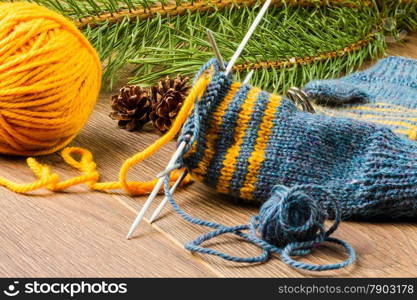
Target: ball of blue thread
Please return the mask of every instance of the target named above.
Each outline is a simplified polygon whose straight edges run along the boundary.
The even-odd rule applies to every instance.
[[[262,239],[267,242],[278,247],[283,247],[293,242],[305,242],[314,240],[318,231],[323,231],[326,216],[325,212],[319,203],[301,190],[297,189],[292,190],[282,185],[279,185],[274,188],[268,201],[263,204],[257,217],[252,218],[252,228],[257,229]]]
[[[169,190],[169,180],[168,177],[165,181],[165,194],[176,212],[182,216],[187,222],[215,229],[198,237],[193,241],[186,244],[185,248],[189,251],[218,256],[228,261],[247,263],[258,263],[267,261],[273,253],[279,254],[285,263],[295,268],[314,271],[321,271],[339,269],[347,266],[355,261],[356,257],[354,249],[346,242],[329,236],[337,229],[340,222],[340,209],[337,201],[327,189],[321,186],[311,185],[299,185],[291,188],[281,185],[275,186],[268,201],[263,204],[258,215],[252,217],[249,224],[234,226],[228,226],[191,217],[180,208],[173,198]],[[211,248],[200,246],[204,242],[227,233],[232,233],[257,246],[262,250],[262,254],[252,257],[237,257]],[[344,261],[332,264],[316,265],[297,261],[291,256],[302,256],[310,253],[312,249],[325,241],[341,245],[348,252],[348,258]],[[327,231],[324,222],[332,212],[334,219],[333,223]],[[329,207],[328,203],[324,206],[323,201],[330,202],[334,212],[327,211],[324,207]],[[324,200],[317,195],[325,194]]]

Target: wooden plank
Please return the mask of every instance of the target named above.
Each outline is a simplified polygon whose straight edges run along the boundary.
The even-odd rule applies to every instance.
[[[143,224],[140,238],[129,242],[124,237],[134,215],[111,197],[103,193],[92,192],[80,187],[66,193],[53,193],[43,190],[29,196],[17,195],[3,189],[0,190],[0,218],[2,222],[0,229],[0,276],[23,277],[186,277],[199,277],[216,276],[216,274],[199,261],[187,254],[165,235],[147,224]],[[2,174],[20,181],[30,181],[33,177],[22,159],[7,159],[2,156],[0,169]],[[46,158],[45,160],[50,162],[54,160]]]
[[[342,277],[408,277],[417,275],[417,266],[416,257],[417,253],[416,222],[358,222],[344,221],[334,236],[348,241],[356,250],[358,259],[354,266],[343,270],[318,273],[295,271],[284,264],[277,258],[271,259],[268,263],[255,265],[230,263],[217,258],[204,256],[205,260],[214,266],[227,277],[255,277],[331,276]],[[235,225],[247,223],[250,215],[256,214],[257,208],[235,203],[226,197],[220,196],[200,184],[195,184],[192,188],[179,192],[177,198],[182,208],[189,214],[213,221],[229,225]],[[184,244],[207,230],[193,226],[183,220],[169,207],[155,225],[175,237]],[[228,238],[219,238],[206,245],[240,256],[256,255],[259,251],[234,237]],[[315,250],[311,255],[300,260],[307,262],[324,264],[345,258],[339,247],[327,246]],[[125,198],[135,209],[140,206],[136,200]]]
[[[415,276],[417,272],[417,264],[415,258],[417,247],[417,228],[414,223],[401,223],[343,222],[335,236],[347,240],[356,249],[358,256],[358,262],[352,267],[344,270],[321,273],[327,276],[363,276],[374,277],[397,276]],[[125,158],[143,149],[158,137],[147,128],[141,133],[130,133],[108,125],[106,119],[109,109],[108,104],[103,100],[99,105],[92,120],[86,129],[77,140],[82,146],[88,144],[90,140],[96,139],[95,143],[100,143],[101,147],[93,146],[107,151],[99,151],[100,155],[96,157],[96,161],[105,179],[115,178],[120,165]],[[251,215],[256,214],[258,207],[249,205],[238,203],[226,196],[221,195],[199,183],[194,183],[190,186],[177,192],[176,197],[184,210],[194,216],[228,225],[233,225],[246,223]],[[202,258],[218,272],[229,277],[251,277],[267,277],[317,276],[317,273],[296,271],[283,264],[277,257],[265,264],[251,265],[231,263],[214,257],[203,256]],[[191,225],[184,221],[168,207],[154,226],[159,230],[164,232],[181,244],[191,240],[200,234],[206,232],[206,229]],[[151,178],[155,174],[162,170],[174,148],[173,142],[151,158],[131,172],[130,179],[142,179]],[[239,241],[234,237],[216,238],[214,247],[239,256],[254,255],[260,251],[252,246]],[[339,248],[331,246],[314,251],[314,255],[301,259],[313,263],[323,263],[334,262],[344,257]],[[146,197],[128,197],[122,194],[112,196],[124,201],[134,213],[140,208]],[[94,130],[106,126],[107,130],[101,132],[99,139],[94,137]],[[143,238],[143,229],[139,228],[137,235]],[[139,238],[131,242],[141,242]],[[122,147],[118,141],[124,141]]]
[[[296,271],[288,267],[276,257],[266,264],[250,265],[230,263],[217,258],[204,256],[204,260],[210,264],[219,272],[227,276],[252,276],[257,277],[272,276],[288,277],[295,276],[317,276],[368,277],[417,276],[417,229],[415,222],[351,222],[345,221],[334,236],[347,240],[356,249],[358,256],[358,260],[355,265],[345,270],[324,272],[319,275],[317,273]],[[230,225],[247,223],[249,216],[257,213],[258,208],[251,206],[237,203],[226,196],[220,195],[201,184],[195,183],[185,190],[179,191],[176,195],[178,201],[185,210],[192,215],[205,219]],[[109,149],[115,159],[113,165],[110,169],[114,170],[126,154],[141,150],[155,139],[147,127],[143,132],[135,134],[113,133],[113,129],[108,129],[103,140],[112,141],[114,135],[118,134],[120,140],[127,141],[122,150],[115,147]],[[182,243],[189,241],[207,230],[189,224],[183,221],[170,209],[166,209],[162,219],[158,220],[156,226]],[[172,144],[163,149],[152,158],[132,172],[132,178],[143,178],[156,173],[162,169],[174,148]],[[215,241],[214,248],[238,255],[253,255],[258,253],[254,247],[241,242],[237,242],[235,237],[229,238],[220,238]],[[314,254],[301,260],[313,263],[327,263],[336,261],[344,258],[338,247],[325,247],[314,251]],[[409,43],[402,45],[393,45],[389,53],[412,57],[416,57],[417,35],[408,36]],[[98,108],[97,113],[102,113],[102,117],[96,117],[91,124],[92,128],[105,127],[106,122],[101,123],[109,110],[105,100]],[[136,199],[120,196],[132,207],[132,211],[137,211],[143,202],[144,198]],[[107,167],[102,170],[105,175],[109,176]],[[112,147],[110,142],[106,147]],[[83,141],[89,139],[81,137]],[[102,157],[103,161],[110,161]]]
[[[43,190],[32,196],[16,195],[1,189],[0,215],[4,221],[1,229],[0,276],[194,276],[266,277],[323,276],[372,277],[417,276],[417,222],[344,222],[334,236],[347,240],[357,250],[358,260],[354,266],[344,270],[321,273],[301,272],[289,268],[276,257],[264,264],[253,265],[229,263],[217,258],[189,254],[180,246],[207,230],[186,223],[167,206],[160,220],[152,226],[144,222],[132,241],[126,241],[124,237],[139,207],[143,204],[145,197],[129,197],[120,191],[105,193],[90,192],[85,186],[70,189],[67,193],[54,194]],[[110,94],[103,93],[99,104],[87,126],[72,144],[90,149],[94,155],[103,180],[116,180],[120,166],[124,160],[153,142],[158,136],[149,126],[139,133],[130,133],[119,129],[108,116]],[[177,192],[176,197],[181,206],[191,215],[230,225],[246,223],[250,216],[257,213],[258,207],[236,202],[226,196],[220,195],[201,184],[195,183],[185,189]],[[130,173],[130,180],[149,180],[163,168],[174,148],[173,142],[135,169]],[[259,253],[257,249],[231,236],[217,239],[208,245],[236,255],[253,255]],[[9,177],[29,182],[33,177],[22,159],[9,159],[1,157],[0,171]],[[313,254],[301,260],[313,263],[327,263],[343,259],[338,247],[326,246],[316,250]],[[391,46],[391,53],[413,57],[417,57],[417,35],[411,35],[407,44]],[[64,177],[77,174],[62,162],[56,154],[41,158],[42,162],[49,164]]]

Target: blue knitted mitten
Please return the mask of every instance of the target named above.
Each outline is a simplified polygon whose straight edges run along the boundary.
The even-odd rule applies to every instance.
[[[364,71],[355,73],[338,79],[312,81],[305,86],[304,90],[319,106],[315,109],[320,113],[333,116],[340,116],[364,120],[370,122],[378,123],[391,128],[396,132],[406,136],[413,140],[417,139],[417,60],[400,57],[389,57],[379,61],[376,65]]]
[[[212,71],[211,80],[204,95],[198,102],[197,107],[184,126],[180,140],[191,140],[183,159],[183,163],[194,177],[218,191],[238,198],[255,201],[267,201],[275,185],[282,185],[290,187],[297,185],[315,185],[325,187],[339,200],[342,218],[357,217],[368,218],[375,215],[398,216],[417,216],[417,144],[412,141],[400,138],[389,129],[375,124],[352,119],[300,112],[291,101],[250,86],[235,82],[216,68]],[[328,194],[316,189],[313,196],[325,203],[328,199]]]
[[[299,111],[293,102],[245,84],[235,82],[221,71],[215,61],[209,61],[197,75],[198,80],[194,88],[204,92],[195,101],[195,108],[184,125],[178,141],[188,143],[180,163],[198,180],[222,193],[250,201],[263,202],[259,214],[251,218],[249,224],[228,226],[191,217],[181,209],[174,200],[170,190],[169,177],[165,179],[165,194],[175,210],[187,221],[214,229],[185,246],[191,251],[215,255],[231,261],[253,263],[266,261],[272,253],[278,253],[284,262],[295,268],[319,271],[343,268],[355,260],[354,250],[346,242],[330,237],[337,227],[341,219],[354,217],[367,218],[383,215],[392,217],[407,216],[417,216],[417,144],[412,141],[400,138],[389,129],[375,124],[347,118],[339,118]],[[255,257],[238,257],[202,246],[205,241],[226,233],[232,233],[260,247],[263,253]],[[323,242],[332,242],[343,246],[350,256],[344,261],[336,264],[316,265],[296,261],[290,256],[307,254]],[[326,230],[325,220],[331,216],[335,223]]]

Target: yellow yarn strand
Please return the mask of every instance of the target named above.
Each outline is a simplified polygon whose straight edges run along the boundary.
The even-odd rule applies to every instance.
[[[149,157],[171,140],[173,140],[178,133],[188,117],[193,107],[196,100],[202,97],[210,81],[210,77],[204,74],[193,87],[185,100],[180,111],[174,121],[169,131],[163,136],[143,151],[128,159],[121,168],[119,175],[119,182],[124,190],[132,194],[138,194],[137,190],[141,188],[141,183],[129,182],[127,180],[127,174],[130,168]],[[175,181],[178,176],[175,171],[171,179]],[[185,182],[190,180],[190,176],[187,175]],[[155,180],[154,184],[156,184]]]
[[[167,143],[175,138],[194,106],[194,102],[198,99],[202,97],[210,80],[210,76],[202,76],[198,82],[193,86],[171,128],[167,133],[147,148],[128,159],[121,167],[119,177],[119,181],[111,182],[98,182],[100,176],[92,155],[88,150],[77,147],[67,147],[61,153],[63,160],[69,165],[80,171],[83,174],[60,182],[59,175],[51,172],[49,167],[41,164],[31,157],[27,159],[27,163],[31,170],[39,179],[31,183],[24,183],[20,184],[0,177],[0,185],[5,187],[14,192],[19,193],[27,193],[42,188],[46,188],[52,191],[62,191],[72,186],[80,184],[85,184],[91,189],[100,191],[116,189],[122,189],[133,195],[140,195],[149,194],[152,190],[156,183],[157,179],[148,182],[130,181],[127,180],[128,171],[134,166],[150,156],[160,149]],[[175,182],[180,176],[180,172],[174,171],[171,177],[171,184]],[[183,186],[191,181],[191,177],[187,175],[183,182]],[[77,155],[81,158],[77,161],[73,155]]]
[[[6,154],[30,156],[47,154],[55,152],[67,145],[85,125],[93,109],[100,89],[101,77],[101,63],[95,50],[73,23],[58,14],[36,4],[18,2],[0,4],[0,154]],[[206,72],[192,88],[170,130],[150,146],[125,161],[120,170],[118,182],[99,182],[100,175],[91,153],[86,149],[75,147],[67,147],[61,152],[62,160],[82,173],[78,176],[63,180],[47,166],[40,163],[32,157],[27,158],[27,164],[39,180],[29,183],[17,183],[0,177],[0,185],[16,193],[26,193],[42,188],[46,188],[52,191],[62,191],[74,185],[85,184],[91,189],[101,191],[115,189],[122,189],[131,194],[140,195],[150,193],[158,180],[144,182],[127,180],[128,173],[131,168],[152,155],[177,135],[193,108],[196,100],[202,97],[210,80],[210,75]],[[174,171],[171,177],[171,183],[179,179],[179,171]],[[187,184],[191,179],[188,175],[182,183]],[[75,159],[76,154],[80,159]]]

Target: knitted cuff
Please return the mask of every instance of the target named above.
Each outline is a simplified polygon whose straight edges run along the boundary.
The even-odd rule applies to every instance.
[[[266,197],[276,183],[291,187],[296,185],[309,184],[325,187],[335,195],[339,202],[341,210],[342,218],[367,218],[375,216],[386,216],[394,218],[404,216],[417,216],[417,206],[417,144],[411,141],[399,137],[387,128],[359,121],[342,118],[336,118],[306,113],[293,110],[292,104],[284,100],[280,108],[280,116],[268,140],[273,140],[265,153],[265,159],[258,174],[253,197],[258,199]],[[313,196],[330,205],[328,195],[318,190]]]
[[[312,81],[306,85],[305,90],[309,96],[315,99],[317,106],[316,111],[321,114],[338,117],[346,117],[376,123],[390,128],[400,135],[404,135],[413,140],[417,139],[417,60],[398,57],[390,57],[382,60],[374,66],[366,71],[355,73],[336,80],[330,80]]]
[[[336,196],[341,205],[342,217],[365,217],[376,215],[386,215],[394,217],[405,215],[417,215],[417,168],[415,164],[417,157],[417,145],[409,141],[401,139],[388,129],[369,123],[346,118],[336,118],[318,114],[300,112],[291,101],[265,92],[253,87],[232,81],[221,72],[215,71],[208,88],[184,127],[185,129],[179,140],[185,139],[185,134],[191,136],[189,146],[183,158],[183,163],[195,178],[220,192],[242,199],[253,201],[268,201],[274,186],[278,184],[290,187],[297,185],[310,185],[324,187]],[[328,195],[317,190],[316,196],[323,204],[328,202]]]
[[[307,84],[304,89],[307,94],[313,98],[320,104],[328,104],[332,105],[353,103],[358,102],[368,102],[375,103],[379,102],[400,105],[409,108],[417,108],[417,60],[401,57],[396,57],[392,56],[381,60],[374,66],[367,70],[359,72],[334,80],[321,80],[313,81]]]
[[[359,160],[357,167],[351,171],[351,175],[345,185],[339,192],[339,198],[342,199],[342,214],[344,218],[354,217],[365,218],[376,216],[386,216],[394,218],[405,216],[417,216],[417,167],[416,163],[417,157],[417,143],[400,138],[388,129],[381,129],[372,134],[367,142],[367,146],[363,148],[361,155],[351,158]]]

